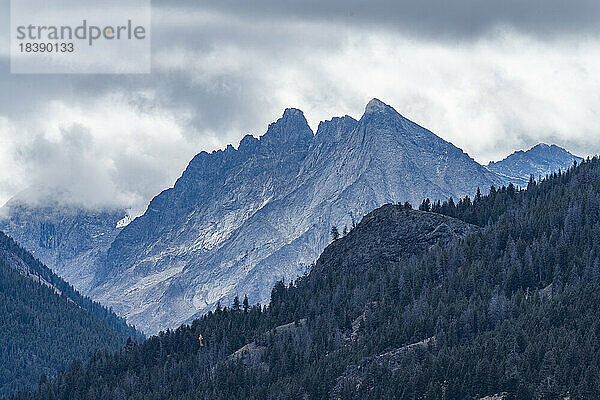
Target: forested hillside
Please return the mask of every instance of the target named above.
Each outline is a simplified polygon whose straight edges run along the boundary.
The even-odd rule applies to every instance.
[[[86,365],[76,364],[52,383],[43,383],[37,393],[20,395],[17,399],[324,399],[418,399],[471,399],[497,394],[510,399],[588,399],[600,396],[600,230],[600,161],[595,157],[568,171],[547,177],[541,182],[530,181],[527,190],[518,191],[512,186],[490,190],[489,195],[432,205],[426,200],[416,212],[407,205],[385,206],[367,215],[354,229],[328,246],[310,273],[289,286],[281,282],[274,287],[269,307],[252,306],[236,298],[231,307],[221,308],[187,325],[151,338],[140,345],[131,344],[116,354],[99,353]]]
[[[100,305],[80,295],[70,286],[18,245],[9,237],[0,232],[0,332],[0,348],[2,352],[0,368],[0,394],[5,395],[20,390],[34,388],[43,374],[47,378],[52,378],[59,372],[67,368],[72,361],[79,359],[86,360],[97,351],[103,349],[114,351],[124,345],[128,337],[139,338],[139,334],[114,314]]]

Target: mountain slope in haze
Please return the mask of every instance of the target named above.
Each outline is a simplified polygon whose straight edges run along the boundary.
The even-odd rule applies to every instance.
[[[126,212],[120,209],[91,209],[80,206],[66,204],[59,190],[46,188],[40,191],[44,194],[40,197],[39,189],[35,191],[38,198],[34,201],[30,201],[33,189],[26,190],[8,201],[0,210],[0,229],[9,235],[59,275],[74,286],[82,293],[87,294],[100,260],[121,229],[119,222],[124,220]]]
[[[571,154],[566,150],[556,145],[549,145],[541,143],[525,151],[518,151],[497,162],[490,162],[487,166],[488,169],[498,174],[514,184],[523,187],[527,185],[532,175],[536,179],[561,170],[565,170],[573,166],[573,162],[581,162],[582,158]]]
[[[147,332],[172,327],[214,308],[218,301],[229,301],[237,294],[247,294],[252,302],[267,302],[272,284],[282,278],[288,280],[303,274],[329,242],[329,232],[332,225],[352,227],[366,213],[382,204],[401,201],[420,202],[422,198],[441,199],[451,196],[460,197],[503,181],[477,163],[461,150],[400,115],[391,107],[374,98],[366,107],[364,114],[359,121],[347,116],[322,122],[314,136],[301,111],[289,108],[278,121],[272,124],[259,140],[247,135],[236,150],[231,145],[222,151],[197,154],[176,184],[153,199],[144,215],[136,219],[119,233],[107,253],[106,261],[93,283],[92,296]]]
[[[77,293],[71,286],[57,276],[7,236],[0,232],[0,332],[0,348],[2,352],[2,364],[0,368],[0,395],[6,395],[16,391],[33,388],[42,374],[50,378],[66,368],[73,360],[81,359],[85,360],[98,350],[108,350],[113,351],[121,347],[128,337],[138,338],[139,334],[123,320],[108,310]]]
[[[489,195],[444,204],[438,209],[448,215],[415,211],[396,205],[386,205],[368,214],[358,226],[326,248],[309,274],[288,285],[279,281],[272,289],[270,306],[263,308],[235,300],[231,307],[220,307],[188,325],[162,334],[118,353],[96,357],[85,367],[72,368],[36,392],[16,397],[20,400],[120,398],[201,399],[464,399],[592,399],[600,397],[600,314],[600,241],[600,160],[595,158],[538,182],[532,182],[526,190],[517,190],[514,185],[491,190]]]

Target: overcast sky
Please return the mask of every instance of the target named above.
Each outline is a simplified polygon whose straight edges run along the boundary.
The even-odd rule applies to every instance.
[[[472,0],[380,1],[340,0],[330,1],[234,0],[153,1],[152,18],[152,75],[18,75],[9,73],[8,28],[0,36],[0,204],[27,187],[52,186],[70,189],[73,200],[92,206],[128,206],[139,212],[157,192],[172,185],[192,157],[200,151],[218,149],[231,142],[235,147],[247,132],[259,137],[287,106],[301,108],[314,129],[321,120],[347,114],[359,119],[367,102],[374,96],[393,106],[399,112],[464,150],[481,163],[502,158],[515,150],[527,148],[541,142],[556,143],[581,156],[600,152],[600,1],[523,0],[493,1]],[[3,26],[9,26],[8,0],[1,0]]]

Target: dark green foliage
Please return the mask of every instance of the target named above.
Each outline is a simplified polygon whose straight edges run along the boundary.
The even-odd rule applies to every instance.
[[[43,383],[37,393],[20,395],[20,399],[378,399],[471,399],[504,392],[507,399],[591,399],[600,396],[600,227],[600,161],[596,157],[566,172],[554,174],[541,182],[530,181],[526,192],[511,186],[490,190],[490,195],[441,203],[423,202],[420,213],[401,206],[386,206],[366,217],[357,227],[328,246],[309,275],[289,285],[280,282],[274,286],[269,307],[225,308],[198,319],[193,324],[154,337],[140,345],[132,344],[115,354],[98,353],[86,367],[77,363],[51,383]],[[414,230],[414,237],[394,236],[407,226]],[[472,228],[435,213],[454,217],[482,228]],[[470,235],[450,235],[447,231],[451,226]],[[428,245],[432,232],[438,234],[435,245]],[[199,345],[198,334],[204,337],[205,347]]]
[[[340,234],[338,229],[336,226],[332,226],[331,230],[330,234],[331,233],[332,240],[335,241],[339,239],[340,238]]]
[[[69,366],[70,362],[79,358],[87,359],[99,349],[115,350],[121,347],[125,342],[127,335],[136,336],[135,330],[107,310],[83,297],[7,237],[0,232],[0,332],[1,361],[0,366],[0,394],[8,394],[16,391],[35,387],[40,379],[44,382]],[[18,267],[8,265],[5,260],[18,263]],[[27,270],[27,276],[20,274],[19,269]]]
[[[58,276],[26,250],[20,246],[11,238],[0,231],[0,260],[4,258],[7,261],[6,255],[11,255],[11,259],[15,260],[19,260],[19,264],[26,266],[30,273],[38,276],[55,288],[63,295],[81,308],[86,310],[95,317],[104,320],[111,328],[121,333],[125,337],[135,337],[141,340],[142,336],[134,327],[128,325],[125,320],[119,317],[110,310],[86,297],[77,292],[71,285]],[[9,260],[8,264],[13,264]]]

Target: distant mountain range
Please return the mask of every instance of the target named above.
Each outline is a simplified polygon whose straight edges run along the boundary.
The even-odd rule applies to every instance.
[[[506,158],[497,162],[490,162],[487,166],[488,169],[498,174],[502,177],[518,186],[525,187],[532,176],[536,179],[561,170],[565,170],[573,166],[574,162],[581,162],[583,158],[573,155],[564,149],[555,145],[549,145],[541,143],[526,151],[518,151],[510,155]]]
[[[360,221],[363,215],[384,204],[408,201],[417,206],[423,198],[437,199],[458,198],[511,182],[519,185],[522,177],[544,175],[558,164],[563,169],[567,159],[553,150],[556,146],[516,153],[497,163],[481,166],[460,149],[404,117],[378,99],[372,99],[359,121],[347,115],[322,122],[314,134],[300,110],[289,109],[258,139],[247,134],[236,149],[232,146],[210,153],[202,152],[194,158],[172,188],[165,190],[151,201],[146,212],[124,227],[117,223],[124,217],[124,211],[93,212],[85,210],[20,206],[24,202],[13,202],[4,207],[10,217],[0,226],[49,263],[78,287],[148,333],[175,326],[213,309],[219,301],[229,304],[234,296],[247,294],[252,303],[268,301],[273,283],[281,279],[290,280],[305,273],[330,241],[330,228],[336,225],[341,233]]]
[[[0,347],[2,354],[2,364],[0,368],[0,396],[20,390],[34,388],[43,373],[49,379],[66,368],[74,359],[85,360],[98,350],[116,350],[122,347],[128,337],[141,338],[138,332],[106,308],[82,296],[70,285],[60,278],[7,236],[0,231],[0,331]]]

